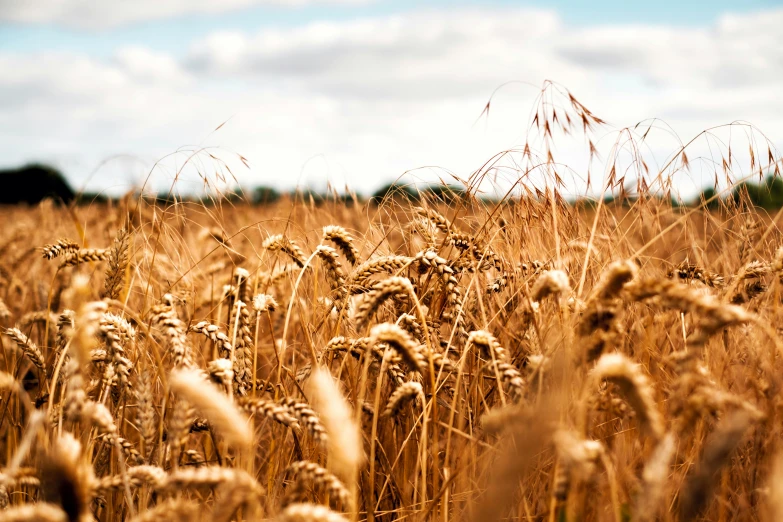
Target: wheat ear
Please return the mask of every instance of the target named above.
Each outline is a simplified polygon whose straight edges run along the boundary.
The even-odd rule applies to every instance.
[[[538,302],[551,295],[559,298],[569,292],[571,288],[567,274],[560,270],[549,270],[540,275],[533,286],[531,293],[531,298],[534,302]]]
[[[597,386],[600,381],[605,380],[612,382],[618,386],[624,396],[636,413],[643,430],[657,442],[663,437],[664,431],[663,420],[655,402],[652,386],[639,365],[633,363],[624,355],[617,353],[602,355],[593,370],[592,377]]]
[[[364,463],[364,452],[360,429],[355,420],[355,416],[333,377],[325,369],[316,369],[307,383],[307,389],[312,401],[314,409],[318,412],[329,434],[329,465],[332,470],[345,481],[352,484],[356,481],[359,468]]]
[[[336,225],[328,225],[323,228],[323,241],[332,241],[341,251],[350,264],[354,266],[357,262],[359,257],[359,252],[354,245],[354,238],[350,236],[344,228]]]
[[[45,503],[39,502],[37,503],[29,503],[11,507],[3,511],[0,519],[4,522],[70,522],[67,514],[60,507],[50,503]]]
[[[76,243],[66,238],[62,238],[53,244],[47,244],[42,249],[42,254],[43,258],[50,260],[69,253],[75,252],[79,250],[79,245]]]
[[[262,248],[271,252],[280,251],[288,255],[300,268],[304,268],[306,257],[301,249],[291,240],[280,234],[268,237],[262,244]]]
[[[424,392],[421,383],[413,381],[408,381],[397,387],[389,398],[385,409],[381,416],[390,417],[397,415],[404,405],[412,401],[417,404],[422,405],[424,402]]]
[[[192,522],[202,520],[200,516],[203,508],[197,504],[184,498],[172,499],[165,500],[159,503],[152,508],[130,519],[129,522]]]
[[[386,279],[375,284],[365,297],[356,312],[355,319],[357,323],[357,329],[361,330],[369,319],[380,307],[385,301],[393,296],[398,295],[415,296],[413,286],[409,279],[395,276]]]
[[[280,522],[348,522],[347,518],[322,505],[305,503],[295,503],[289,505],[278,514],[277,519]]]
[[[221,433],[230,444],[234,444],[243,448],[249,447],[253,439],[253,435],[248,425],[247,420],[230,400],[216,388],[205,380],[200,371],[187,369],[180,369],[172,372],[169,382],[173,391],[180,395],[202,412]]]
[[[8,328],[3,331],[4,334],[8,335],[34,365],[46,376],[45,360],[42,353],[36,344],[17,328]]]
[[[308,461],[299,461],[290,465],[288,469],[295,476],[297,483],[295,488],[301,488],[304,482],[309,482],[318,487],[323,488],[328,491],[330,496],[339,501],[342,508],[348,508],[350,504],[350,494],[348,490],[340,479],[329,471],[316,463]]]
[[[428,362],[425,354],[421,349],[419,344],[411,337],[409,333],[394,323],[383,323],[372,327],[370,334],[373,344],[381,343],[385,343],[398,353],[410,368],[421,373],[425,373],[428,366]]]

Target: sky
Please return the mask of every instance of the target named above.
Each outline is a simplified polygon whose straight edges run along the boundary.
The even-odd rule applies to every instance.
[[[0,168],[39,160],[60,168],[76,188],[118,194],[145,184],[160,190],[178,176],[180,191],[202,190],[205,185],[267,185],[286,190],[296,187],[348,187],[366,194],[398,178],[426,182],[464,180],[501,151],[518,151],[528,142],[536,151],[546,145],[532,123],[542,86],[547,79],[559,85],[551,106],[565,105],[565,88],[607,124],[588,137],[578,133],[556,136],[554,153],[574,192],[586,190],[585,176],[608,176],[609,158],[622,158],[632,168],[628,145],[613,150],[632,130],[637,139],[652,122],[654,129],[639,148],[653,172],[667,165],[681,144],[698,137],[687,149],[690,165],[676,174],[679,188],[692,191],[713,179],[716,166],[732,146],[738,177],[749,173],[741,164],[754,146],[760,158],[783,143],[783,2],[770,0],[626,2],[617,0],[526,2],[339,0],[35,0],[0,0]],[[518,179],[519,154],[509,154],[493,182],[503,187]],[[589,162],[587,138],[594,142],[604,161]],[[491,98],[490,114],[481,113]]]

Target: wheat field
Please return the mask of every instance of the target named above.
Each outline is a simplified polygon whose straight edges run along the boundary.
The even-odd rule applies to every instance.
[[[783,519],[783,459],[778,448],[783,420],[779,418],[783,341],[779,330],[783,257],[780,215],[759,212],[745,199],[722,199],[716,208],[678,206],[643,192],[627,204],[571,205],[555,189],[494,203],[475,198],[349,204],[288,199],[263,207],[219,201],[212,205],[183,202],[157,205],[130,195],[114,203],[71,208],[47,202],[31,208],[0,208],[0,324],[3,328],[0,356],[0,520],[86,521],[231,520],[333,521],[348,520],[730,521]],[[602,123],[576,102],[572,119],[586,129]],[[545,107],[539,122],[553,122]]]

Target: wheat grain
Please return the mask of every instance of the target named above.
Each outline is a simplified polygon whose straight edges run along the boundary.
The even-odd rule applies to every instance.
[[[175,491],[187,488],[196,489],[211,489],[226,484],[237,485],[250,485],[255,490],[261,492],[262,488],[258,484],[255,479],[243,470],[218,466],[207,466],[194,469],[181,468],[165,476],[164,480],[156,485],[156,489],[162,491]]]
[[[676,448],[675,440],[672,434],[667,434],[658,444],[646,463],[642,473],[642,489],[638,497],[636,511],[640,522],[656,520],[656,514],[663,499],[666,482],[669,477],[672,457],[673,459]]]
[[[561,501],[565,500],[574,481],[583,482],[591,481],[596,472],[596,467],[605,451],[604,446],[598,441],[581,439],[572,432],[564,430],[558,430],[553,437],[559,458],[559,465],[554,494],[557,499]]]
[[[356,268],[350,275],[348,282],[351,285],[356,287],[352,291],[364,291],[366,287],[370,284],[369,278],[374,275],[383,273],[388,274],[393,274],[398,272],[409,266],[414,262],[414,258],[406,256],[383,256],[368,260]]]
[[[137,488],[148,485],[155,489],[161,488],[166,483],[167,477],[166,471],[160,467],[147,465],[140,465],[127,468],[125,476],[121,475],[112,475],[96,479],[91,483],[93,497],[114,491],[121,491],[127,483],[130,487]]]
[[[252,300],[251,293],[248,282],[249,273],[241,268],[236,268],[234,275],[234,284],[237,290],[236,295],[237,299],[232,306],[232,315],[230,319],[230,324],[235,326],[234,335],[234,351],[232,355],[235,390],[239,395],[245,395],[252,387],[253,370],[252,366],[254,342],[251,331],[253,321],[248,307]]]
[[[506,351],[493,335],[488,332],[481,330],[470,332],[466,344],[466,351],[475,346],[479,348],[484,357],[490,360],[507,362],[508,356]]]
[[[333,290],[340,290],[344,293],[346,279],[345,274],[338,260],[336,250],[325,245],[319,245],[315,251],[316,256],[323,261],[327,274],[330,285]]]
[[[156,426],[156,418],[152,378],[148,369],[145,369],[138,373],[138,381],[135,392],[137,404],[137,410],[136,417],[142,442],[144,442],[144,449],[148,452],[152,448],[157,431]]]
[[[119,435],[119,430],[110,411],[105,405],[91,401],[87,401],[82,407],[82,411],[83,415],[90,419],[98,431],[101,437],[111,444],[117,446],[136,463],[141,463],[143,459],[132,443]]]
[[[746,412],[735,412],[723,420],[706,443],[702,457],[695,470],[688,478],[683,487],[680,506],[681,518],[685,520],[692,520],[700,514],[711,499],[718,472],[725,464],[754,420],[753,416]]]
[[[268,294],[257,294],[253,299],[253,307],[257,313],[272,312],[276,310],[279,306],[277,302],[273,296]]]

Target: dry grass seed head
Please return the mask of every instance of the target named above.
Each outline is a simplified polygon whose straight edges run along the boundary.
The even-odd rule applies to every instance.
[[[90,262],[97,262],[109,259],[111,251],[110,249],[98,249],[90,248],[88,249],[80,249],[76,251],[67,252],[64,256],[59,268],[71,267]]]
[[[248,397],[242,397],[237,402],[238,407],[250,415],[255,415],[260,414],[290,428],[298,430],[300,427],[296,417],[292,415],[289,408],[270,400],[260,398]]]
[[[592,292],[591,299],[595,299],[606,300],[618,297],[623,287],[635,277],[638,272],[636,264],[631,261],[618,261],[610,264],[602,273],[598,282]]]
[[[702,331],[697,341],[703,343],[706,338],[722,329],[732,325],[748,322],[753,319],[753,315],[739,306],[723,303],[705,291],[693,288],[668,279],[651,278],[637,280],[625,286],[629,294],[634,300],[641,301],[651,300],[655,303],[668,308],[685,311],[694,315],[696,323]]]
[[[484,357],[489,360],[504,361],[508,361],[508,353],[494,336],[489,332],[482,330],[478,330],[470,333],[466,342],[468,350],[473,346],[478,347]]]
[[[327,431],[316,412],[312,410],[307,403],[301,402],[289,397],[282,400],[281,405],[287,408],[291,415],[297,419],[300,425],[308,431],[315,441],[322,445],[327,445],[329,440]]]
[[[255,479],[243,470],[218,466],[206,466],[198,468],[180,468],[168,474],[163,482],[157,485],[156,489],[163,491],[177,491],[183,489],[210,489],[227,484],[248,486],[262,494],[262,489]]]
[[[344,290],[345,280],[346,282],[345,274],[338,259],[338,256],[335,249],[324,245],[319,245],[315,251],[316,256],[323,261],[330,285],[333,290],[338,289]]]
[[[174,303],[174,297],[170,294],[165,294],[162,299],[162,302],[154,306],[151,311],[151,324],[157,329],[164,341],[164,347],[171,351],[174,366],[187,368],[193,366],[191,350],[186,338],[185,324],[179,319]]]
[[[369,279],[372,276],[378,274],[393,274],[403,269],[411,264],[415,259],[411,257],[395,255],[390,255],[371,259],[365,262],[354,270],[349,279],[351,285],[356,287],[351,291],[363,290],[370,284]]]
[[[148,484],[154,489],[158,489],[165,483],[167,476],[166,471],[160,467],[149,465],[139,465],[126,468],[126,474],[108,475],[94,480],[92,484],[92,496],[97,496],[114,491],[121,491],[125,486],[127,479],[127,484],[133,488],[138,488]]]
[[[219,327],[206,321],[201,321],[196,324],[191,326],[189,330],[192,332],[199,333],[210,339],[215,345],[218,350],[219,355],[224,358],[228,358],[233,351],[233,346],[229,338],[225,333],[221,332]]]

